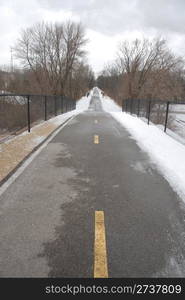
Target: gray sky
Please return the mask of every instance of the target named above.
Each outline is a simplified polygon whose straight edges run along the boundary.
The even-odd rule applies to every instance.
[[[177,53],[185,56],[185,0],[33,0],[29,1],[21,0],[0,0],[0,65],[5,64],[10,62],[10,47],[13,46],[19,35],[21,29],[43,20],[47,21],[56,22],[63,21],[71,19],[75,21],[80,21],[85,25],[89,43],[87,46],[89,62],[96,72],[100,71],[106,62],[111,60],[115,57],[117,46],[122,39],[132,39],[143,36],[152,37],[156,35],[161,35],[169,40],[169,46]]]

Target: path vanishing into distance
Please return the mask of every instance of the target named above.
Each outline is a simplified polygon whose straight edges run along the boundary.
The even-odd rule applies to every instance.
[[[123,126],[116,121],[110,114],[102,110],[99,92],[95,87],[88,111],[80,114],[71,119],[35,158],[23,172],[7,189],[0,197],[0,277],[174,277],[185,276],[184,219],[184,211],[181,206],[181,201],[166,181],[151,163],[148,156],[137,145]]]

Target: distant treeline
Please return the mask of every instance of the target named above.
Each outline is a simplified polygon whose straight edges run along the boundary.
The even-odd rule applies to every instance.
[[[152,40],[143,38],[144,39],[137,39],[131,42],[129,41],[124,41],[120,44],[116,60],[105,67],[98,78],[97,81],[98,86],[119,103],[121,103],[123,99],[143,99],[180,100],[185,99],[185,72],[184,68],[185,64],[184,60],[180,57],[176,55],[168,48],[167,41],[160,38],[156,38]]]

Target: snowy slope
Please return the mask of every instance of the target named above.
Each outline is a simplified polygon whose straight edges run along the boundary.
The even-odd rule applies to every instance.
[[[77,101],[76,106],[76,110],[79,111],[84,111],[88,109],[90,103],[91,97],[91,92],[89,96],[90,97],[83,96],[85,97],[83,97],[79,100]]]
[[[149,126],[139,118],[130,115],[122,112],[115,112],[116,106],[117,106],[114,102],[109,100],[105,101],[102,100],[104,110],[109,111],[113,117],[127,129],[133,138],[134,138],[141,149],[148,153],[152,161],[158,168],[163,175],[172,187],[179,195],[185,202],[185,145],[182,144],[163,132],[161,129],[154,125]]]
[[[108,112],[110,111],[115,112],[121,111],[122,110],[120,106],[115,103],[112,99],[107,96],[102,97],[101,95],[101,101],[103,109]]]

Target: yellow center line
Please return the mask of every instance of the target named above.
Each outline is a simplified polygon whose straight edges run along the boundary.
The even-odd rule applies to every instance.
[[[102,211],[95,211],[95,235],[94,254],[94,278],[108,278],[108,270],[107,261],[106,242],[105,231],[104,216],[104,212]]]
[[[94,135],[94,144],[99,144],[99,136],[98,135]]]

